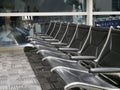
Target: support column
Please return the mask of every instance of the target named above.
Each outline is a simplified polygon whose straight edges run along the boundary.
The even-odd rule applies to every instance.
[[[87,8],[86,6],[87,12],[87,21],[86,19],[87,25],[93,25],[93,0],[86,0],[86,2]]]

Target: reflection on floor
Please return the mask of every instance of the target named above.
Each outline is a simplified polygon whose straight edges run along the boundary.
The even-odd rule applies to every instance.
[[[33,71],[29,63],[27,58],[24,53],[23,49],[19,49],[16,47],[11,47],[7,48],[8,47],[4,48],[0,48],[0,90],[41,90],[41,88],[39,83],[35,76]],[[17,49],[19,50],[16,50]]]

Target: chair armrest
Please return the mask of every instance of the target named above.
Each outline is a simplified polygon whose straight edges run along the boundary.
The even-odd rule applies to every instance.
[[[109,67],[105,68],[107,67],[101,67],[99,68],[93,68],[89,69],[89,72],[92,73],[120,73],[120,68],[115,68]]]
[[[59,50],[66,52],[75,52],[79,51],[79,49],[75,48],[59,48]]]
[[[41,36],[47,36],[47,34],[43,33],[36,33],[36,35]]]
[[[52,39],[52,37],[48,36],[40,36],[41,38],[46,39]]]
[[[60,46],[66,46],[67,44],[66,43],[54,42],[50,44]]]
[[[71,56],[71,59],[76,60],[93,60],[97,57],[91,56]]]
[[[33,38],[32,36],[26,36],[26,39]]]
[[[58,42],[60,40],[56,39],[45,39],[45,41],[52,42]]]
[[[36,43],[41,44],[41,43],[50,44],[50,42],[47,42],[43,40],[36,40]]]

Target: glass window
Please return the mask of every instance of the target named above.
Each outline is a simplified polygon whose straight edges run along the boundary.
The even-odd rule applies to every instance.
[[[0,0],[1,4],[0,2],[0,12],[67,12],[76,11],[74,12],[81,11],[85,11],[85,1],[87,0]]]
[[[120,0],[94,0],[94,6],[93,4],[94,11],[120,11]]]
[[[18,45],[19,45],[27,43],[26,35],[27,37],[29,34],[29,32],[30,28],[28,27],[29,23],[27,21],[25,24],[25,21],[22,21],[21,17],[11,17],[7,16],[9,17],[0,17],[0,47],[3,46],[1,47],[5,46]]]
[[[94,16],[94,25],[97,26],[108,27],[113,26],[115,28],[119,28],[120,30],[120,15],[101,15],[103,16],[96,15],[98,16]]]
[[[34,37],[34,32],[45,32],[46,29],[47,31],[47,26],[46,28],[45,23],[52,21],[56,21],[69,22],[79,23],[78,22],[81,24],[85,24],[86,19],[85,16],[32,16],[34,17],[30,16],[26,16],[20,17],[21,16],[13,17],[8,16],[6,17],[0,17],[0,47],[13,45],[19,45],[28,43],[27,38],[26,40],[26,36],[30,36]]]

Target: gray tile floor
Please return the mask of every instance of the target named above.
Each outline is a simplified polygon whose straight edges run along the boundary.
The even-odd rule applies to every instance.
[[[36,80],[36,76],[35,76],[33,71],[29,63],[27,58],[24,53],[23,49],[15,50],[17,49],[10,50],[7,48],[6,52],[4,49],[6,48],[1,48],[3,49],[2,51],[0,47],[0,90],[41,90],[41,87],[37,79]]]

